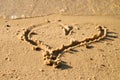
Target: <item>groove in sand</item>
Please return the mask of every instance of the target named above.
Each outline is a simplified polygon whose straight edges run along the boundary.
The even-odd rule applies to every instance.
[[[35,46],[37,48],[33,50],[39,49],[38,48],[43,50],[44,51],[43,54],[44,62],[46,65],[50,65],[54,67],[58,67],[62,64],[62,60],[60,58],[63,53],[68,49],[72,48],[76,46],[81,46],[96,42],[100,41],[101,40],[106,38],[107,36],[107,29],[103,26],[98,26],[97,25],[96,30],[99,32],[91,37],[86,38],[81,41],[75,40],[71,40],[69,44],[67,45],[62,45],[60,48],[54,49],[48,45],[47,45],[41,41],[39,40],[34,40],[30,39],[30,36],[32,29],[38,27],[36,26],[41,26],[41,24],[37,25],[31,26],[30,27],[26,29],[22,37],[23,39],[24,40],[29,43]],[[44,24],[46,24],[45,22]]]

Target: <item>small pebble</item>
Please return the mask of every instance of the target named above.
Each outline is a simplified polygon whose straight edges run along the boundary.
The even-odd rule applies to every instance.
[[[90,58],[90,60],[93,60],[93,58]]]
[[[10,61],[11,61],[11,59],[7,57],[6,56],[5,60]]]
[[[39,69],[40,72],[44,72],[44,70],[43,69]]]
[[[6,27],[12,27],[10,25],[6,25]]]
[[[59,19],[60,20],[56,20],[59,22],[63,21]]]
[[[94,47],[87,44],[84,46],[88,49],[90,49]]]

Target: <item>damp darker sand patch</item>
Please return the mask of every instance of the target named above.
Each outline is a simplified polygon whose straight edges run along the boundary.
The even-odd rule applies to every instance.
[[[101,1],[90,0],[86,0],[82,1],[78,0],[73,1],[71,0],[56,0],[58,1],[54,0],[50,1],[46,0],[28,0],[22,1],[16,0],[18,1],[3,1],[5,0],[1,1],[0,6],[1,4],[0,12],[0,16],[4,17],[5,18],[15,19],[19,19],[35,17],[48,15],[53,14],[71,15],[87,16],[100,15],[120,15],[120,1],[118,0],[105,0],[101,2]]]

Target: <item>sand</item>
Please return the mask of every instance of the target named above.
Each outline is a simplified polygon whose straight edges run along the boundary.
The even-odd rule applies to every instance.
[[[33,9],[33,13],[37,13],[31,15],[31,13],[29,14],[30,18],[25,18],[18,15],[24,14],[25,16],[27,12],[23,13],[21,11],[22,7],[18,5],[30,4],[29,3],[34,5],[37,0],[36,0],[32,2],[25,0],[25,2],[20,2],[25,4],[22,4],[17,5],[20,1],[16,0],[16,17],[20,19],[16,19],[14,20],[8,18],[12,16],[13,16],[14,10],[13,6],[11,6],[7,9],[11,11],[12,12],[1,11],[1,10],[5,8],[0,8],[1,15],[0,22],[0,80],[120,80],[120,37],[119,39],[120,33],[120,28],[119,3],[117,3],[117,0],[109,0],[108,4],[114,4],[119,6],[110,8],[108,12],[107,13],[107,9],[104,5],[103,8],[99,7],[99,5],[95,4],[100,2],[96,1],[91,7],[89,7],[91,12],[87,12],[88,10],[84,11],[78,15],[74,16],[79,13],[82,9],[86,9],[84,7],[80,8],[75,7],[74,5],[72,6],[66,4],[71,4],[72,3],[67,0],[66,1],[70,2],[65,4],[69,8],[68,10],[64,12],[63,7],[64,0],[56,1],[52,0],[54,4],[53,6],[48,9],[48,7],[53,3],[49,3],[49,1],[45,1],[48,2],[49,6],[40,8],[37,8],[37,7]],[[99,26],[101,26],[108,30],[107,31],[106,36],[97,41],[95,41],[92,39],[90,40],[94,41],[89,44],[83,45],[81,46],[77,45],[70,47],[61,52],[62,54],[60,58],[63,62],[62,64],[61,64],[56,68],[53,67],[53,65],[46,65],[45,63],[44,56],[43,56],[45,51],[53,50],[59,48],[63,45],[69,45],[71,40],[83,41],[87,38],[93,38],[93,35],[97,34],[99,31],[95,28]],[[53,7],[58,4],[58,8],[59,7],[61,6],[60,10],[66,15],[64,15],[58,12]],[[41,47],[41,45],[36,45],[36,44],[39,39],[43,44],[46,44]],[[23,7],[28,11],[31,11],[32,8]],[[14,2],[10,3],[7,2],[9,1],[3,1],[2,3],[14,4]],[[95,10],[93,5],[96,5],[98,9],[96,10]],[[89,2],[89,6],[91,5],[91,1],[85,0],[85,1]],[[91,10],[92,8],[95,12],[93,15]],[[34,12],[38,9],[42,9],[37,12]],[[46,48],[46,45],[50,47],[51,49]],[[103,0],[103,2],[107,3],[107,0]],[[43,0],[38,0],[38,2],[40,1],[41,4]],[[3,16],[7,16],[5,20]],[[41,14],[45,16],[40,17]],[[99,8],[101,9],[100,12],[99,13]],[[56,11],[50,11],[54,9]],[[2,7],[3,4],[0,3]],[[39,7],[39,2],[37,5]],[[50,13],[52,15],[49,15],[49,11]],[[18,8],[18,6],[21,7],[21,8]],[[101,11],[102,9],[103,11],[102,13]],[[28,33],[27,35],[27,31],[28,29]],[[114,12],[115,10],[115,13],[111,13]],[[63,3],[60,2],[63,1]],[[75,0],[78,1],[80,0]],[[80,5],[77,6],[79,7]],[[43,11],[44,13],[41,12]]]
[[[51,16],[47,16],[41,17],[28,19],[12,20],[7,20],[1,19],[0,22],[0,55],[0,80],[53,80],[104,80],[119,80],[120,78],[120,62],[119,64],[120,58],[120,38],[119,40],[120,32],[120,23],[119,25],[120,20],[119,17],[101,16],[69,16],[53,15],[49,15]],[[107,39],[99,41],[100,42],[91,43],[92,48],[86,48],[85,46],[75,47],[73,51],[69,51],[64,53],[61,58],[62,60],[66,62],[66,63],[59,68],[53,68],[52,66],[48,66],[44,64],[43,55],[42,57],[43,50],[37,51],[33,50],[33,45],[21,40],[21,34],[23,33],[24,29],[28,28],[32,25],[36,25],[39,24],[43,24],[32,30],[33,32],[37,33],[37,35],[33,35],[31,39],[40,40],[44,42],[44,43],[53,47],[53,48],[57,48],[61,46],[63,44],[69,44],[70,39],[73,38],[78,40],[82,40],[87,37],[89,37],[96,33],[95,27],[98,25],[101,25],[106,27],[110,33],[107,35],[116,36],[115,38],[113,37],[108,37]],[[60,23],[74,26],[73,27],[73,33],[67,36],[64,33],[64,31],[59,24]],[[49,20],[49,23],[44,23]]]

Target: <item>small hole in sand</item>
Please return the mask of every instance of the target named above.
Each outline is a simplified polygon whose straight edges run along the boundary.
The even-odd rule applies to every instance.
[[[33,50],[40,51],[42,49],[39,47],[33,47]]]

